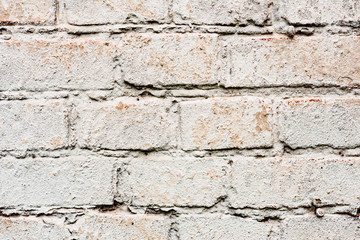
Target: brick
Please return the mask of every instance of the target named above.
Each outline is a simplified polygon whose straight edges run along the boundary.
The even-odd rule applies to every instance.
[[[0,163],[0,178],[2,182],[0,204],[1,207],[31,206],[35,207],[42,206],[59,206],[68,207],[80,205],[104,205],[113,203],[113,165],[112,160],[93,157],[73,156],[71,157],[64,157],[55,159],[47,158],[23,159],[17,159],[3,158]]]
[[[257,87],[280,86],[302,86],[306,85],[319,86],[342,86],[347,87],[358,86],[360,82],[360,57],[358,53],[360,52],[360,38],[356,37],[296,37],[292,39],[278,37],[274,38],[254,37],[244,37],[235,36],[224,39],[224,53],[228,59],[224,61],[221,84],[227,87]]]
[[[25,101],[0,101],[0,136],[0,150],[19,150],[36,149],[51,150],[63,148],[68,146],[68,127],[67,112],[68,110],[64,101],[62,100],[29,100]]]
[[[85,90],[90,89],[111,89],[115,80],[113,56],[115,49],[114,45],[109,42],[97,39],[91,40],[41,40],[37,39],[32,41],[26,40],[13,40],[0,42],[0,71],[2,74],[0,78],[0,90],[24,90],[39,91],[50,90],[73,89]]]
[[[218,149],[241,148],[251,148],[270,147],[272,144],[272,121],[271,117],[272,111],[269,101],[260,98],[250,97],[234,97],[230,98],[216,98],[204,100],[190,101],[180,103],[182,148],[186,150],[201,149],[206,149],[211,150]]]
[[[155,22],[164,23],[169,22],[168,10],[169,6],[168,0],[143,0],[139,1],[123,0],[106,0],[102,1],[94,0],[80,0],[76,1],[70,0],[65,0],[66,6],[66,15],[67,19],[70,24],[79,25],[104,24],[129,23],[130,22],[134,23],[145,22]]]
[[[153,86],[158,87],[176,85],[212,85],[217,84],[216,73],[217,41],[217,37],[212,34],[128,34],[122,39],[121,46],[122,52],[119,59],[124,81],[139,86]]]
[[[360,3],[356,0],[345,0],[341,1],[335,0],[320,1],[302,0],[298,1],[284,0],[279,1],[275,1],[275,6],[278,10],[278,17],[287,20],[290,24],[301,25],[305,25],[309,24],[320,25],[336,24],[341,25],[348,25],[356,27],[359,27],[360,17]]]
[[[258,159],[248,158],[239,158],[233,159],[233,166],[230,178],[232,189],[229,193],[229,202],[231,207],[237,208],[252,207],[261,208],[270,207],[274,208],[279,207],[283,207],[296,208],[302,206],[307,206],[311,208],[312,204],[333,206],[338,205],[347,206],[355,208],[360,205],[360,189],[359,185],[354,183],[360,181],[360,175],[359,171],[360,163],[360,158],[340,158],[342,157],[323,158],[304,155],[306,156],[288,157],[282,157]]]
[[[139,239],[153,239],[164,240],[168,239],[168,231],[169,233],[171,221],[166,217],[151,215],[145,215],[141,214],[131,215],[116,212],[111,214],[95,213],[90,213],[79,219],[73,227],[72,232],[77,233],[79,240],[86,239],[102,239],[106,240],[111,239],[122,239],[126,240]]]
[[[229,240],[242,239],[252,239],[256,240],[265,239],[269,239],[268,237],[272,230],[272,225],[267,222],[259,222],[255,220],[238,217],[231,216],[227,215],[205,214],[202,216],[191,215],[187,216],[178,218],[178,233],[181,239],[225,239]]]
[[[282,239],[290,240],[293,239],[300,240],[317,239],[321,240],[330,239],[336,240],[347,239],[360,239],[360,223],[359,219],[354,217],[348,216],[330,215],[326,215],[322,218],[318,218],[313,215],[309,215],[307,216],[298,216],[289,218],[285,220],[282,225],[283,232],[281,238]]]
[[[173,6],[174,22],[180,24],[212,24],[231,25],[235,24],[246,25],[252,22],[258,25],[264,25],[270,18],[270,13],[269,6],[271,1],[265,0],[230,0],[214,1],[210,2],[202,0],[174,0]]]
[[[143,150],[166,149],[175,144],[175,138],[176,120],[175,116],[171,111],[171,102],[167,100],[163,100],[155,98],[132,98],[124,97],[113,100],[99,103],[95,102],[89,102],[80,105],[78,109],[80,118],[77,129],[80,147],[119,150],[124,149]]]
[[[15,23],[24,24],[53,24],[55,20],[55,4],[53,0],[2,0],[0,3],[0,24],[11,24]]]
[[[58,224],[51,222],[51,218],[44,217],[40,218],[32,216],[28,217],[0,217],[0,239],[6,240],[13,239],[31,239],[54,240],[59,240],[68,239],[70,236],[69,232],[62,226]]]
[[[204,206],[209,207],[213,205],[222,197],[226,195],[225,191],[227,176],[227,161],[212,159],[151,159],[133,159],[129,164],[122,166],[118,181],[118,192],[120,197],[120,201],[126,201],[135,206],[144,206],[153,205],[165,207],[178,206]],[[142,164],[145,160],[146,164]]]
[[[279,110],[280,118],[279,116],[280,139],[286,144],[293,149],[298,148],[303,148],[319,146],[330,146],[336,148],[352,148],[360,145],[360,138],[358,137],[360,133],[360,98],[328,98],[295,98],[282,101]]]

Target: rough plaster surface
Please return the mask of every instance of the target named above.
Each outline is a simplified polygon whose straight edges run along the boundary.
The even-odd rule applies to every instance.
[[[66,239],[70,237],[70,233],[63,228],[62,228],[61,224],[51,221],[54,219],[48,218],[40,218],[32,216],[28,217],[0,217],[0,228],[1,226],[0,235],[1,239],[33,239],[56,240],[61,240]]]
[[[55,19],[55,0],[2,0],[0,3],[0,23],[16,23],[23,24],[27,23],[44,24],[53,23]]]
[[[122,50],[119,58],[119,62],[123,75],[123,80],[137,86],[151,86],[155,87],[177,85],[213,85],[217,83],[216,76],[216,58],[219,47],[217,45],[217,36],[210,34],[178,34],[174,35],[170,34],[160,34],[156,35],[150,34],[128,34],[123,38],[120,46]]]
[[[286,143],[290,148],[309,147],[326,145],[338,148],[352,148],[359,146],[360,142],[358,129],[360,108],[360,98],[314,98],[290,99],[282,102],[278,110],[281,115],[279,119],[280,131],[280,139]]]
[[[197,160],[191,159],[179,159],[179,161],[169,158],[165,159],[148,159],[146,165],[142,164],[139,160],[134,160],[120,168],[118,190],[121,201],[130,201],[132,205],[139,206],[143,206],[154,205],[167,207],[178,206],[189,206],[210,207],[216,203],[218,199],[226,195],[227,173],[228,171],[227,162],[220,159],[201,159]]]
[[[104,205],[113,203],[113,181],[112,174],[101,174],[107,172],[111,173],[114,169],[112,160],[94,157],[74,156],[58,159],[50,159],[46,158],[36,159],[31,158],[29,159],[2,159],[0,172],[2,185],[1,190],[1,205],[5,207],[28,206],[54,206],[69,207],[83,205]]]
[[[297,239],[301,240],[310,239],[351,239],[358,239],[360,236],[359,224],[358,220],[352,218],[347,216],[338,216],[330,215],[320,219],[310,215],[311,216],[298,216],[290,218],[284,221],[283,225],[284,231],[282,234],[282,239]]]
[[[359,3],[355,0],[299,0],[221,0],[215,1],[193,0],[54,0],[24,1],[0,0],[0,239],[56,239],[72,240],[91,239],[168,240],[207,239],[233,240],[264,239],[276,240],[299,239],[360,239],[360,89],[360,37]]]
[[[94,104],[92,101],[79,106],[78,111],[79,124],[77,124],[78,128],[79,139],[78,143],[84,147],[92,147],[110,149],[114,150],[121,149],[134,149],[149,150],[163,148],[168,148],[173,142],[177,122],[175,116],[171,111],[171,102],[166,100],[153,98],[143,98],[140,100],[136,98],[118,98],[111,101]]]
[[[253,240],[262,239],[267,239],[276,224],[261,222],[256,221],[256,220],[240,218],[232,216],[222,215],[205,215],[203,216],[187,216],[179,218],[179,235],[181,239],[255,239]]]
[[[274,207],[282,207],[295,208],[301,206],[312,206],[314,203],[318,205],[344,205],[356,207],[360,204],[359,186],[353,183],[360,182],[360,175],[358,172],[360,161],[356,158],[312,158],[308,156],[301,157],[299,156],[295,158],[285,157],[259,159],[245,158],[235,159],[231,169],[230,180],[231,190],[229,196],[230,205],[235,208],[253,207],[257,208]],[[246,198],[240,197],[246,195]]]
[[[39,39],[32,39],[28,40],[12,40],[0,42],[0,49],[1,53],[0,60],[0,68],[2,72],[0,79],[1,86],[0,90],[30,90],[37,91],[67,89],[76,89],[80,90],[87,89],[111,89],[115,80],[115,74],[113,70],[115,66],[113,59],[116,49],[114,44],[99,39],[83,40],[69,40],[59,41]]]
[[[187,101],[180,104],[181,129],[182,145],[183,149],[189,150],[196,149],[209,149],[248,148],[255,148],[268,147],[272,145],[272,109],[268,101],[260,98],[244,97],[239,98],[234,97],[232,98],[214,98],[206,100],[191,101]]]
[[[142,214],[132,215],[126,215],[114,213],[108,214],[90,213],[85,216],[74,224],[71,229],[74,233],[74,235],[78,235],[78,240],[93,239],[122,239],[126,240],[141,239],[155,239],[164,240],[168,239],[168,235],[171,223],[170,219],[168,217],[151,215],[150,216]]]
[[[63,100],[59,99],[60,100],[37,100],[15,101],[4,101],[0,102],[0,109],[1,113],[0,118],[1,125],[0,132],[1,132],[0,147],[3,150],[14,150],[37,149],[45,149],[52,150],[62,148],[68,146],[68,115],[67,117],[68,108]]]
[[[291,39],[284,37],[264,37],[242,38],[233,36],[225,39],[224,50],[228,59],[227,63],[223,66],[222,84],[227,87],[293,86],[311,85],[322,86],[344,86],[359,85],[360,67],[360,58],[358,54],[360,50],[360,42],[358,37],[298,37]]]
[[[278,13],[281,17],[286,19],[289,23],[299,25],[311,24],[318,25],[336,24],[341,25],[351,25],[359,27],[360,11],[360,3],[356,0],[344,0],[340,1],[334,0],[321,0],[317,1],[305,0],[296,1],[286,0],[281,0],[277,1],[274,1],[275,5],[278,9]]]
[[[108,0],[103,1],[97,0],[83,0],[79,1],[65,0],[66,8],[66,13],[67,19],[70,24],[79,25],[104,24],[125,23],[129,21],[132,22],[147,22],[151,21],[164,22],[169,22],[168,10],[169,2],[168,0]]]
[[[269,10],[270,1],[266,0],[222,0],[216,1],[192,0],[175,0],[173,3],[174,19],[174,23],[185,24],[191,23],[196,24],[219,24],[226,25],[239,24],[246,25],[251,21],[258,25],[263,25],[270,20],[270,8]]]

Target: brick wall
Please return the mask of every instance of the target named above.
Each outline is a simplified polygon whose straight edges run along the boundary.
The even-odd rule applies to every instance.
[[[358,0],[297,1],[283,0],[66,0],[0,0],[0,239],[206,239],[360,239],[360,4]]]

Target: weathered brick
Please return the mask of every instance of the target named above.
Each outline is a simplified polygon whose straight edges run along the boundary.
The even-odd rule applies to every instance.
[[[147,86],[151,85],[156,87],[174,85],[208,85],[217,84],[216,73],[217,41],[217,37],[212,34],[127,34],[122,40],[121,47],[122,51],[119,58],[120,64],[123,74],[123,80],[134,85]]]
[[[138,239],[149,239],[164,240],[168,239],[168,234],[171,222],[167,217],[151,215],[141,215],[143,214],[130,215],[116,212],[111,214],[97,213],[91,213],[86,215],[78,220],[71,231],[77,234],[79,240],[86,239],[102,239],[106,240],[119,239],[129,240]]]
[[[313,215],[308,215],[304,216],[297,216],[289,218],[284,221],[282,225],[282,234],[281,239],[292,240],[290,239],[303,240],[314,239],[323,240],[330,239],[334,240],[351,239],[360,239],[360,222],[358,217],[345,216],[333,215],[326,215],[322,218],[318,218]]]
[[[7,158],[1,159],[0,166],[0,179],[2,183],[0,190],[0,207],[30,206],[65,206],[88,205],[104,205],[113,203],[113,163],[111,160],[92,157],[73,156],[54,159],[47,158],[25,159],[13,159]]]
[[[260,208],[263,207],[288,207],[311,206],[314,202],[318,205],[345,205],[351,207],[358,207],[360,203],[360,186],[356,183],[360,181],[360,175],[359,171],[360,163],[360,158],[315,158],[312,156],[298,156],[296,157],[283,157],[259,159],[247,158],[243,158],[233,159],[233,167],[230,178],[232,189],[229,194],[229,198],[230,206],[235,208],[252,207]]]
[[[55,5],[54,0],[2,0],[0,3],[0,24],[5,24],[9,23],[11,24],[15,23],[26,24],[45,24],[54,23],[55,19]]]
[[[268,239],[268,235],[271,233],[273,225],[268,222],[259,222],[255,220],[238,217],[231,216],[227,215],[215,215],[204,214],[204,216],[200,216],[192,215],[184,217],[180,217],[178,220],[178,233],[181,239],[187,240],[188,239],[223,239],[230,240],[245,239],[249,240],[254,239],[258,240],[263,239]]]
[[[231,0],[211,1],[211,2],[203,0],[175,0],[173,4],[174,20],[176,23],[183,24],[193,23],[194,24],[215,24],[228,25],[237,24],[246,25],[252,22],[258,25],[264,25],[270,18],[269,6],[271,1],[265,0]]]
[[[129,164],[122,166],[118,181],[119,201],[127,201],[136,206],[145,206],[152,205],[168,207],[173,206],[204,206],[208,207],[213,205],[222,197],[226,195],[225,188],[227,176],[227,161],[217,159],[158,159],[154,160],[134,159]],[[142,164],[145,160],[146,164]]]
[[[271,116],[272,112],[270,101],[259,98],[251,97],[233,97],[231,98],[217,98],[202,100],[184,102],[180,103],[182,148],[186,150],[199,149],[212,149],[245,148],[251,148],[270,147],[272,144],[272,121]]]
[[[333,37],[329,38],[321,37],[296,37],[292,39],[286,38],[243,37],[236,36],[227,38],[224,42],[224,53],[227,57],[224,64],[221,82],[225,87],[255,87],[278,86],[301,86],[305,85],[324,86],[357,86],[360,82],[360,44],[360,38],[356,37]]]
[[[68,146],[68,131],[67,108],[65,102],[62,100],[29,100],[25,101],[0,101],[0,136],[0,150],[15,150],[38,149],[53,150],[63,148]]]
[[[13,40],[0,42],[0,70],[1,74],[0,79],[0,90],[30,90],[34,91],[68,89],[79,89],[83,90],[90,89],[111,89],[115,78],[113,56],[115,49],[114,45],[109,42],[97,39],[89,40],[45,40],[36,39],[32,40]]]
[[[311,24],[320,25],[336,24],[343,25],[349,25],[359,27],[360,19],[360,5],[358,0],[341,0],[343,1],[333,0],[320,1],[304,0],[297,1],[287,0],[279,0],[275,2],[275,6],[277,10],[278,17],[287,20],[290,24],[301,25]]]
[[[64,226],[54,223],[51,218],[40,218],[31,216],[29,217],[0,217],[0,239],[5,240],[15,239],[30,240],[40,239],[45,240],[60,240],[67,239],[70,237],[70,233],[66,230]]]
[[[176,118],[174,114],[171,110],[171,101],[152,98],[129,98],[125,97],[110,101],[98,103],[92,102],[81,104],[78,109],[80,118],[77,129],[80,147],[99,148],[117,150],[122,149],[147,150],[162,149],[174,145],[175,141]]]
[[[130,0],[106,0],[102,1],[96,0],[80,0],[76,1],[70,0],[65,0],[66,6],[66,13],[67,19],[70,24],[79,25],[126,23],[131,22],[135,23],[142,22],[154,22],[154,21],[162,23],[169,22],[168,10],[169,6],[168,0],[138,0],[134,1]]]
[[[360,98],[329,98],[299,98],[284,100],[279,107],[280,120],[279,118],[280,135],[280,139],[291,148],[303,148],[319,146],[330,146],[336,148],[352,148],[360,145]]]

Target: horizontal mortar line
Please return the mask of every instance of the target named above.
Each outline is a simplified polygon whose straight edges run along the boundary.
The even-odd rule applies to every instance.
[[[203,33],[227,35],[227,34],[250,35],[255,35],[253,36],[276,33],[282,36],[286,36],[288,35],[281,30],[277,30],[275,25],[267,26],[258,26],[252,25],[244,26],[210,25],[188,25],[160,24],[156,25],[132,24],[122,24],[116,25],[98,25],[84,26],[62,25],[41,26],[33,25],[0,25],[2,31],[12,30],[16,33],[34,34],[39,33],[55,33],[53,32],[84,35],[88,34],[107,33],[120,34],[130,32],[137,32],[140,30],[152,30],[156,34],[167,33],[165,34],[178,33],[199,33],[199,31]],[[317,26],[312,26],[313,29],[330,29],[333,27],[356,30],[360,29],[360,28],[345,26],[331,26],[332,27],[326,26],[321,27]],[[296,28],[308,28],[311,26],[296,26]],[[306,36],[307,34],[296,33],[295,36],[297,35]],[[318,33],[315,32],[309,36],[317,35]],[[337,34],[331,34],[334,35],[345,35],[344,34]],[[174,32],[169,32],[169,30],[173,30]]]
[[[311,35],[301,34],[297,34],[292,37],[288,37],[287,34],[280,32],[260,32],[256,33],[252,32],[235,32],[231,33],[220,31],[163,31],[145,32],[133,30],[128,31],[122,31],[118,32],[108,31],[91,31],[87,32],[67,31],[49,31],[48,34],[54,36],[53,32],[54,33],[63,33],[67,34],[71,36],[75,35],[79,37],[82,36],[86,36],[90,35],[94,37],[99,34],[99,36],[102,34],[111,34],[111,36],[134,33],[145,34],[169,34],[167,35],[176,34],[202,34],[206,35],[214,34],[225,37],[228,36],[236,36],[248,38],[255,37],[264,36],[268,35],[273,38],[279,37],[280,38],[292,39],[298,37],[310,38],[313,37],[329,37],[329,35],[333,36],[346,37],[356,37],[359,35],[354,33],[344,34],[338,33],[340,34],[335,34],[315,33]],[[36,36],[42,36],[43,39],[46,33],[46,32],[33,33],[23,32],[11,32],[13,33],[3,34],[5,42],[11,40],[6,38],[6,36],[16,36],[23,35],[35,37]],[[111,38],[106,37],[107,41],[116,40]],[[65,41],[67,39],[61,38]],[[0,37],[2,36],[0,33]]]
[[[360,88],[359,86],[343,86],[335,85],[321,86],[305,84],[300,84],[291,86],[281,85],[272,85],[241,87],[225,87],[221,84],[217,85],[182,85],[182,84],[171,86],[172,85],[161,87],[153,87],[137,85],[133,84],[124,83],[131,88],[124,88],[127,89],[154,91],[169,90],[167,91],[185,90],[189,91],[200,90],[207,90],[205,91],[218,90],[223,92],[230,91],[232,92],[237,91],[250,91],[275,90],[293,90],[291,91],[300,90],[306,91],[311,90],[338,90],[346,92],[352,91]]]
[[[145,23],[133,24],[135,23],[113,24],[100,24],[78,25],[66,24],[52,25],[48,25],[26,24],[13,24],[9,25],[0,23],[0,28],[17,28],[15,27],[22,28],[26,27],[29,28],[57,28],[62,29],[71,28],[75,29],[75,28],[79,29],[83,28],[83,29],[92,27],[93,28],[114,28],[143,27],[147,28],[166,27],[185,27],[189,28],[206,27],[213,27],[234,28],[249,28],[249,27],[261,29],[269,28],[275,25],[240,25],[232,24],[228,25],[214,24],[181,24],[161,23],[143,24]]]
[[[39,91],[35,90],[0,90],[0,92],[3,96],[2,98],[7,96],[12,97],[17,97],[10,95],[21,94],[40,94],[65,94],[69,93],[73,94],[84,93],[86,94],[96,92],[113,93],[113,97],[117,97],[116,92],[117,90],[140,91],[133,93],[141,97],[140,95],[145,92],[152,93],[150,92],[159,93],[166,91],[169,93],[176,94],[176,91],[182,91],[191,93],[197,91],[217,91],[216,94],[222,93],[224,96],[238,94],[257,94],[255,93],[266,94],[262,91],[269,91],[269,93],[275,90],[288,91],[292,94],[314,94],[314,91],[340,91],[341,93],[350,94],[354,90],[360,89],[360,87],[356,87],[324,86],[305,85],[301,86],[273,86],[251,87],[230,87],[228,88],[220,86],[212,87],[205,87],[190,85],[179,85],[176,87],[166,87],[160,88],[148,87],[144,87],[133,85],[129,87],[122,87],[120,86],[116,89],[95,89],[91,90],[73,89],[47,90],[43,90]],[[199,97],[198,93],[194,93],[194,97]],[[277,96],[280,94],[278,93],[272,95]],[[334,95],[333,92],[328,93]],[[188,95],[185,97],[193,97]],[[28,97],[26,96],[18,96],[21,97]],[[301,91],[299,93],[294,91]],[[132,93],[129,91],[128,95]],[[335,94],[336,96],[341,94]],[[321,93],[315,92],[317,94]]]
[[[314,23],[304,24],[290,23],[288,22],[284,25],[284,21],[278,21],[274,20],[272,24],[258,24],[260,25],[252,24],[242,24],[238,23],[224,24],[211,24],[201,23],[203,24],[195,23],[187,23],[163,22],[165,23],[157,22],[121,23],[102,23],[98,24],[94,23],[90,24],[73,24],[69,23],[55,24],[48,24],[26,23],[0,23],[0,27],[21,27],[44,28],[44,27],[51,28],[71,27],[73,28],[106,27],[111,27],[115,28],[120,27],[147,27],[151,28],[158,27],[214,27],[239,28],[249,28],[249,27],[262,29],[267,28],[274,27],[280,24],[285,26],[292,26],[298,28],[315,28],[319,29],[335,27],[338,28],[346,28],[359,29],[360,27],[354,26],[347,24],[340,24],[332,23],[320,24]]]
[[[324,148],[319,147],[317,148],[307,148],[297,149],[307,152],[295,152],[296,150],[290,153],[285,152],[281,154],[271,153],[271,151],[276,149],[271,148],[267,149],[263,148],[251,149],[212,150],[202,150],[184,151],[180,149],[174,149],[173,152],[168,150],[160,151],[155,150],[153,151],[131,150],[103,150],[96,151],[89,149],[83,149],[77,148],[73,150],[69,150],[59,149],[54,151],[38,150],[29,150],[21,156],[16,155],[17,150],[4,151],[0,151],[1,155],[0,159],[10,156],[18,159],[29,158],[39,159],[46,158],[62,158],[84,156],[89,156],[105,158],[134,159],[140,159],[144,157],[148,158],[152,157],[159,158],[164,157],[180,158],[191,158],[195,159],[210,158],[215,158],[228,160],[234,157],[254,158],[259,159],[282,157],[295,157],[308,156],[314,154],[323,154]],[[353,150],[358,150],[358,148],[346,148],[344,149],[328,148],[325,150],[332,150],[332,152],[322,156],[325,157],[356,157],[360,157],[360,150],[358,155],[354,154],[348,154],[344,151]],[[269,151],[267,152],[259,153],[258,150]],[[50,156],[55,153],[60,154],[56,156]],[[130,155],[132,154],[139,154],[138,156]]]
[[[266,214],[262,218],[267,218],[266,213],[279,213],[283,214],[287,217],[305,215],[313,213],[316,208],[315,206],[307,207],[302,206],[289,208],[288,207],[276,208],[267,207],[265,208],[235,208],[225,207],[217,211],[203,213],[198,211],[209,209],[205,207],[194,207],[190,206],[178,207],[165,207],[153,208],[149,206],[138,207],[148,209],[143,213],[123,209],[129,205],[98,205],[81,206],[69,207],[55,206],[51,207],[45,206],[19,208],[21,207],[10,208],[4,207],[0,207],[0,217],[45,216],[62,216],[70,214],[83,214],[96,212],[100,214],[110,214],[114,216],[118,215],[133,216],[145,215],[150,216],[158,215],[171,216],[186,216],[190,215],[195,216],[207,216],[222,215],[233,216],[241,218],[252,218],[259,217],[259,213],[263,212]],[[349,209],[349,211],[340,210],[328,213],[325,215],[345,215],[351,217],[357,217],[356,213],[352,213],[353,209]],[[339,207],[344,207],[344,205],[321,206],[320,208],[328,210],[335,209]],[[292,210],[304,210],[304,214],[293,213]],[[249,211],[243,213],[234,211],[242,211],[240,210]],[[187,211],[181,212],[181,210],[189,210]]]
[[[319,93],[298,93],[290,94],[278,95],[263,93],[252,93],[230,94],[221,94],[217,93],[212,95],[197,94],[194,96],[172,94],[160,95],[141,96],[135,95],[125,95],[113,96],[102,99],[97,99],[93,97],[88,97],[88,99],[80,98],[75,98],[78,97],[74,95],[68,96],[63,96],[43,97],[19,96],[19,99],[15,96],[3,97],[0,102],[23,101],[21,102],[32,101],[64,100],[67,102],[73,102],[77,100],[91,100],[92,102],[105,103],[109,101],[113,101],[122,98],[140,98],[138,99],[147,98],[160,99],[167,100],[165,99],[176,101],[179,103],[184,101],[194,101],[210,99],[214,98],[218,99],[223,98],[229,98],[227,99],[236,98],[249,97],[265,99],[273,100],[274,99],[278,99],[279,101],[286,100],[290,98],[339,98],[343,99],[350,98],[360,98],[360,96],[356,94],[352,94],[346,93],[334,95],[334,93],[325,94]]]

